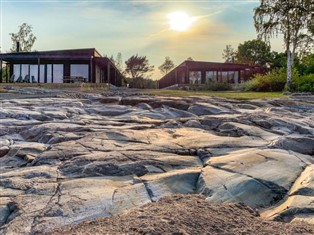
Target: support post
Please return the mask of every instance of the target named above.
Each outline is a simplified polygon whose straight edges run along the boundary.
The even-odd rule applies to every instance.
[[[107,64],[107,75],[108,87],[110,91],[110,63],[108,59]]]
[[[30,83],[30,64],[28,64],[28,77]]]
[[[2,83],[3,73],[3,67],[2,69],[3,63],[1,59],[0,62],[0,69],[1,67],[0,72],[1,70],[0,79],[0,83]]]
[[[6,62],[6,83],[10,82],[9,81],[10,73],[9,75],[8,69],[8,65]]]
[[[47,64],[45,64],[44,71],[44,82],[47,83]]]
[[[92,83],[94,82],[93,79],[94,81],[93,76],[93,56],[91,56],[89,66],[89,73],[90,79],[89,77],[89,82]]]
[[[206,72],[207,71],[203,70],[201,72],[201,84],[205,84],[206,80]]]
[[[38,72],[37,70],[38,74],[37,73],[38,76],[38,83],[40,83],[40,59],[38,56]]]
[[[54,64],[51,64],[51,78],[53,84],[54,82]],[[63,80],[63,79],[62,78],[62,80]]]
[[[115,68],[115,86],[117,86],[117,70]]]
[[[71,61],[69,60],[65,61],[63,63],[63,74],[62,83],[70,83],[72,82],[71,79],[67,79],[70,78],[71,74]],[[53,66],[54,66],[52,63],[52,69],[53,71]],[[63,79],[66,77],[66,80]]]

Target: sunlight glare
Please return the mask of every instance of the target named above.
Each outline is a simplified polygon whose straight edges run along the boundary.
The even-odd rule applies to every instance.
[[[190,17],[187,13],[183,12],[173,12],[168,15],[170,30],[178,31],[182,32],[188,30],[192,24],[192,23],[196,21],[196,17]]]

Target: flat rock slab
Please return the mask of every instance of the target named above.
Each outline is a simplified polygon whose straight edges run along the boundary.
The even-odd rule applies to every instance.
[[[135,96],[98,94],[56,93],[35,99],[1,99],[0,127],[0,234],[26,234],[39,233],[91,219],[114,216],[173,194],[205,194],[207,203],[241,202],[259,210],[264,217],[287,221],[300,220],[313,221],[313,178],[314,100],[309,98],[303,101],[295,98],[247,101],[240,101],[209,97],[164,97],[139,95]],[[26,90],[34,95],[41,90]]]

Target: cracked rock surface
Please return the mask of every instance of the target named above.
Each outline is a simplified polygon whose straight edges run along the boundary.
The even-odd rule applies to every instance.
[[[60,227],[79,223],[91,219],[114,216],[173,194],[204,194],[208,203],[240,202],[258,210],[266,218],[290,222],[304,220],[314,224],[314,98],[310,96],[267,100],[240,101],[209,97],[163,97],[139,95],[117,95],[107,96],[99,94],[81,95],[69,95],[63,94],[49,97],[0,99],[0,234],[33,234],[47,232]]]

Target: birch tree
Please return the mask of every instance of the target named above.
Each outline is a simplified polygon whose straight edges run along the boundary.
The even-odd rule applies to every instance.
[[[32,26],[26,23],[23,23],[23,24],[19,26],[19,31],[16,33],[12,33],[8,34],[11,36],[12,43],[11,52],[16,52],[17,48],[16,47],[18,41],[20,45],[20,52],[30,52],[37,38],[34,35],[32,31]]]
[[[313,34],[314,8],[314,4],[313,0],[260,0],[260,6],[254,9],[254,17],[255,27],[259,37],[269,43],[270,38],[276,37],[280,34],[283,34],[285,48],[287,55],[287,83],[286,83],[288,90],[291,90],[292,80],[291,76],[292,66],[292,62],[297,51],[302,53],[302,49],[307,48],[314,43]]]

